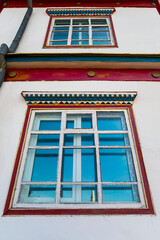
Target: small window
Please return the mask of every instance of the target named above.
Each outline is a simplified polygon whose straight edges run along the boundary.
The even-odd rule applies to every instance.
[[[49,34],[47,35],[46,42],[44,47],[50,46],[54,47],[59,46],[83,46],[115,46],[115,41],[112,24],[111,22],[111,18],[106,16],[105,18],[52,18],[51,25],[50,25],[48,30]]]
[[[26,122],[28,126],[24,145],[23,153],[19,155],[19,163],[21,161],[17,180],[15,184],[15,190],[11,204],[11,210],[17,214],[23,209],[23,214],[30,209],[32,214],[40,214],[46,210],[48,214],[66,213],[75,214],[88,214],[97,213],[99,214],[110,213],[110,210],[116,213],[120,213],[131,210],[136,213],[136,209],[143,210],[148,208],[141,170],[141,164],[137,151],[128,109],[119,107],[99,109],[82,109],[68,110],[64,109],[60,110],[52,109],[44,110],[43,107],[39,109],[33,107],[29,110],[30,114],[26,114],[29,118]]]

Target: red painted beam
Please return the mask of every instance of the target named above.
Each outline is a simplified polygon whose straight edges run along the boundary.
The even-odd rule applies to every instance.
[[[109,69],[8,69],[7,72],[5,81],[59,81],[157,81],[155,82],[160,81],[160,77],[155,78],[152,75],[153,72],[158,72],[160,75],[160,70],[149,69],[149,70],[145,69],[145,70],[114,69],[115,70]],[[94,77],[90,77],[86,74],[90,71],[94,71],[95,72],[95,76]],[[10,77],[10,73],[13,72],[14,70],[16,76],[14,77]]]
[[[156,6],[152,5],[152,0],[142,0],[138,1],[138,0],[133,1],[121,0],[107,0],[109,1],[101,0],[97,1],[87,0],[77,1],[79,0],[73,0],[65,1],[65,0],[58,2],[59,1],[47,0],[33,0],[33,7],[62,7],[60,6],[67,7],[109,7],[116,7],[114,6],[121,7],[154,7]],[[7,0],[7,4],[6,7],[26,7],[27,5],[27,1],[25,0]]]

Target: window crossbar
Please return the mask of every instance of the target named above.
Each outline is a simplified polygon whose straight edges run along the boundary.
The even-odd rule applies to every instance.
[[[96,148],[96,146],[63,146],[64,149],[91,149]],[[118,146],[114,145],[116,146],[112,145],[114,146],[99,146],[100,149],[129,149],[132,147],[128,146]],[[27,148],[32,149],[59,149],[59,146],[30,146]]]
[[[129,132],[127,131],[108,131],[102,130],[104,131],[99,130],[95,131],[97,130],[89,129],[64,129],[63,132],[65,134],[88,134],[95,133],[95,132],[99,134],[126,134]],[[31,134],[56,134],[54,135],[62,133],[61,132],[61,130],[52,130],[54,131],[50,130],[49,131],[41,130],[36,130],[38,131],[34,130],[34,132],[32,129]]]

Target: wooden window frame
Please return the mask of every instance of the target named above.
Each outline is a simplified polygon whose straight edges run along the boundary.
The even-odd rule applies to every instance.
[[[45,38],[43,46],[43,48],[109,48],[118,47],[114,29],[112,19],[110,15],[106,16],[74,16],[68,17],[70,16],[65,17],[61,16],[51,16],[49,22]],[[89,40],[88,38],[89,44],[87,45],[71,45],[71,44],[72,24],[70,24],[69,27],[68,37],[66,41],[67,41],[67,45],[51,45],[49,44],[53,27],[54,25],[54,21],[57,19],[66,19],[64,20],[70,19],[72,23],[73,19],[89,19],[88,32],[89,30]],[[110,37],[111,44],[109,45],[92,45],[92,32],[91,27],[92,27],[90,19],[107,19],[107,25],[109,29],[108,30]],[[81,25],[84,26],[86,25]],[[79,41],[81,40],[76,40]],[[99,26],[98,24],[97,26]],[[83,41],[85,41],[84,39]],[[106,39],[105,41],[107,41]]]
[[[154,214],[154,213],[149,186],[146,174],[139,142],[134,119],[132,108],[131,106],[126,106],[120,105],[116,106],[112,105],[106,106],[107,105],[97,106],[77,106],[73,107],[57,106],[59,107],[53,106],[45,106],[29,105],[27,111],[24,124],[20,142],[17,154],[10,185],[8,194],[3,215],[58,215],[85,215],[122,214]],[[144,202],[141,206],[136,207],[130,206],[124,207],[125,204],[117,204],[118,208],[112,207],[111,204],[109,209],[106,204],[99,205],[95,204],[89,206],[88,204],[81,207],[83,205],[77,207],[77,204],[66,205],[61,208],[55,205],[55,208],[49,208],[37,203],[39,206],[35,208],[35,206],[30,205],[30,209],[23,206],[19,206],[19,208],[13,206],[13,202],[18,175],[23,153],[30,120],[32,111],[37,110],[46,111],[57,111],[58,109],[64,111],[73,109],[81,111],[88,112],[88,110],[99,110],[107,111],[105,110],[112,111],[126,111],[128,115],[128,119],[131,129],[134,145],[135,150],[137,157],[137,163],[139,170],[140,176],[142,183],[143,194]]]

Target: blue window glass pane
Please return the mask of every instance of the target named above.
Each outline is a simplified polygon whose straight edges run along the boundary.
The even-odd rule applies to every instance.
[[[82,153],[82,157],[80,158],[82,158],[81,162],[82,170],[81,177],[82,175],[81,179],[82,177],[81,181],[84,182],[96,182],[97,180],[97,175],[96,171],[97,173],[96,164],[96,156],[95,149],[82,149],[81,151]]]
[[[61,121],[59,120],[41,120],[40,122],[40,126],[39,130],[60,130],[61,125]]]
[[[39,150],[35,150],[34,162],[33,167],[31,181],[56,181],[57,173],[58,152],[58,150],[56,149],[37,149]],[[27,160],[29,161],[28,158]],[[30,149],[29,151],[31,151]]]
[[[48,203],[55,202],[55,200],[56,186],[46,185],[22,185],[21,188],[19,198],[19,202],[23,203],[27,202],[25,203]]]
[[[91,24],[94,25],[98,25],[96,24],[101,25],[106,25],[107,24],[106,19],[91,19]]]
[[[85,203],[92,203],[97,202],[97,187],[94,185],[90,186],[83,186],[82,189],[82,196],[81,194],[82,199],[81,201]]]
[[[90,114],[67,114],[67,119],[66,128],[77,128],[88,129],[92,128],[92,115]]]
[[[63,151],[62,166],[62,170],[61,181],[64,182],[72,182],[73,176],[73,149],[64,149]]]
[[[61,113],[36,113],[35,116],[35,118],[32,130],[60,130],[61,126]],[[44,99],[45,101],[45,96]]]
[[[112,185],[114,186],[104,186],[102,187],[103,201],[104,203],[113,202],[140,202],[138,192],[137,186],[128,185],[126,186],[118,186]]]
[[[63,45],[67,45],[67,41],[54,41],[50,42],[50,45],[58,45],[56,46]]]
[[[93,44],[94,45],[99,45],[97,46],[102,45],[111,45],[111,41],[95,41],[94,39]]]
[[[70,19],[64,20],[66,19],[57,20],[59,19],[55,20],[55,25],[70,25]]]
[[[65,32],[56,31],[58,32],[52,32],[51,39],[52,40],[67,40],[68,38],[68,31],[63,31]]]
[[[129,181],[136,181],[135,171],[134,169],[131,151],[130,149],[100,149],[100,158],[101,176],[102,182],[113,182],[124,181],[122,182]]]
[[[98,26],[92,26],[92,30],[94,31],[94,30],[98,31],[99,30],[107,30],[108,32],[109,28],[108,27]]]
[[[81,128],[85,129],[89,129],[92,128],[92,117],[88,115],[88,117],[82,117],[81,124]]]
[[[72,38],[73,40],[80,39],[88,39],[89,38],[88,33],[88,31],[83,31],[85,32],[81,31],[78,31],[74,32],[73,30],[72,34]]]
[[[88,30],[88,27],[74,27],[72,28],[74,32],[74,30],[80,31],[84,30]]]
[[[29,146],[59,146],[59,135],[57,134],[42,134],[44,135],[40,134],[38,135],[36,134],[32,134],[31,137]]]
[[[85,41],[77,41],[73,40],[75,41],[72,40],[71,45],[88,45],[89,43],[90,42],[83,40]]]
[[[94,144],[94,135],[92,134],[65,134],[64,137],[64,146],[93,146]]]
[[[110,40],[110,37],[109,32],[105,31],[93,31],[92,34],[92,39],[101,40]]]
[[[88,19],[74,19],[73,21],[73,25],[88,25],[89,23]]]
[[[69,30],[69,27],[53,27],[53,31],[60,31]]]
[[[74,201],[72,199],[72,186],[68,185],[63,185],[61,188],[61,202],[64,202],[67,198],[69,200],[70,198],[70,201]]]
[[[61,203],[93,203],[97,202],[97,187],[94,185],[93,185],[87,186],[89,185],[84,186],[76,185],[77,186],[66,185],[62,185],[61,190]]]
[[[120,146],[129,145],[129,143],[128,134],[99,134],[99,145],[102,146]]]
[[[74,120],[67,120],[66,128],[70,128],[68,129],[74,128]]]
[[[122,112],[116,112],[110,113],[112,112],[108,112],[104,113],[99,113],[97,114],[97,118],[98,130],[111,130],[115,131],[120,130],[127,130],[126,122],[125,120],[124,113]]]
[[[62,177],[62,182],[70,182],[74,181],[83,182],[95,182],[97,181],[96,168],[96,158],[95,149],[64,149],[63,153],[62,164],[62,174],[61,179]]]

